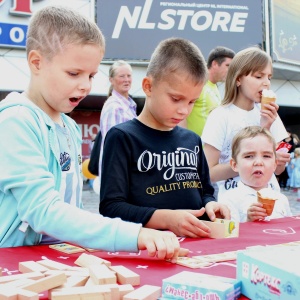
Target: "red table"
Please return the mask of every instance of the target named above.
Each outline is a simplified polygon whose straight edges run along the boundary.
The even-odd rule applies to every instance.
[[[215,239],[196,239],[184,238],[180,239],[181,246],[190,250],[190,256],[219,253],[224,252],[244,249],[250,246],[280,244],[300,240],[300,216],[296,216],[268,221],[244,223],[240,224],[239,238]],[[129,268],[141,276],[141,285],[147,284],[161,286],[163,279],[180,272],[184,270],[228,277],[232,278],[236,278],[236,262],[232,261],[214,264],[208,267],[197,269],[191,269],[167,262],[148,257],[146,251],[141,251],[138,253],[126,253],[122,252],[116,253],[96,251],[91,253],[92,254],[111,261],[112,265],[122,265]],[[12,275],[18,273],[18,262],[31,260],[35,261],[47,258],[74,266],[74,262],[80,254],[65,254],[52,249],[45,245],[41,246],[37,246],[6,248],[0,248],[0,265],[3,270],[3,275]],[[247,299],[243,297],[240,299]]]

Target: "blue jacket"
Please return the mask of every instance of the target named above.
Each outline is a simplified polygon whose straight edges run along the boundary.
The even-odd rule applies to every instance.
[[[63,202],[59,193],[61,178],[61,170],[59,162],[59,146],[56,134],[55,124],[50,117],[20,93],[12,92],[0,104],[0,138],[1,142],[0,153],[0,247],[8,247],[39,244],[43,233],[64,241],[74,243],[86,247],[111,251],[137,251],[137,238],[141,225],[122,221],[118,218],[112,219],[88,212]],[[77,146],[77,152],[78,160],[77,171],[81,173],[81,132],[75,122],[63,113],[62,118],[69,128],[73,141]]]

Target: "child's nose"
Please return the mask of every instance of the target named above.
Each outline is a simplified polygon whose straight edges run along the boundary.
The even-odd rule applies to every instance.
[[[79,89],[82,90],[86,91],[90,91],[91,87],[91,82],[90,78],[86,79],[81,80],[81,81],[79,85]]]
[[[178,109],[178,113],[182,114],[183,115],[188,115],[189,113],[189,107],[184,105],[180,106]]]
[[[256,157],[255,159],[255,163],[254,161],[255,165],[262,165],[263,163],[263,159],[260,157]]]

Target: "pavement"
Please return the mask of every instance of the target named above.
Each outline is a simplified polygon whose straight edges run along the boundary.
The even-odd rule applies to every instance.
[[[97,195],[94,191],[88,184],[84,184],[82,202],[83,200],[84,209],[94,213],[98,213],[99,211],[99,195]],[[289,190],[282,190],[282,193],[286,195],[289,201],[291,209],[293,215],[300,215],[300,202],[297,201],[297,193],[291,189]]]

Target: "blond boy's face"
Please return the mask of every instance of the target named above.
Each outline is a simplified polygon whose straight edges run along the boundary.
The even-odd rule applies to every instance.
[[[240,144],[240,152],[238,153],[236,161],[232,159],[230,163],[233,170],[239,173],[241,180],[244,184],[253,188],[256,190],[266,187],[272,176],[275,170],[277,165],[273,145],[269,139],[262,135],[255,136],[257,137],[243,139]]]
[[[169,75],[167,78],[164,78],[157,82],[153,82],[152,78],[146,77],[143,82],[143,88],[147,98],[143,112],[146,119],[140,120],[150,127],[155,129],[164,131],[171,130],[188,116],[192,110],[195,102],[201,93],[204,83],[202,82],[195,84],[195,82],[188,77],[186,72],[178,72]]]
[[[61,112],[68,113],[72,111],[90,92],[92,85],[92,78],[98,71],[98,67],[103,57],[103,49],[95,45],[68,45],[63,52],[56,55],[49,61],[44,56],[37,53],[36,59],[33,54],[33,61],[32,68],[34,68],[35,77],[34,90],[29,91],[33,99],[52,119],[56,120],[59,116]]]

